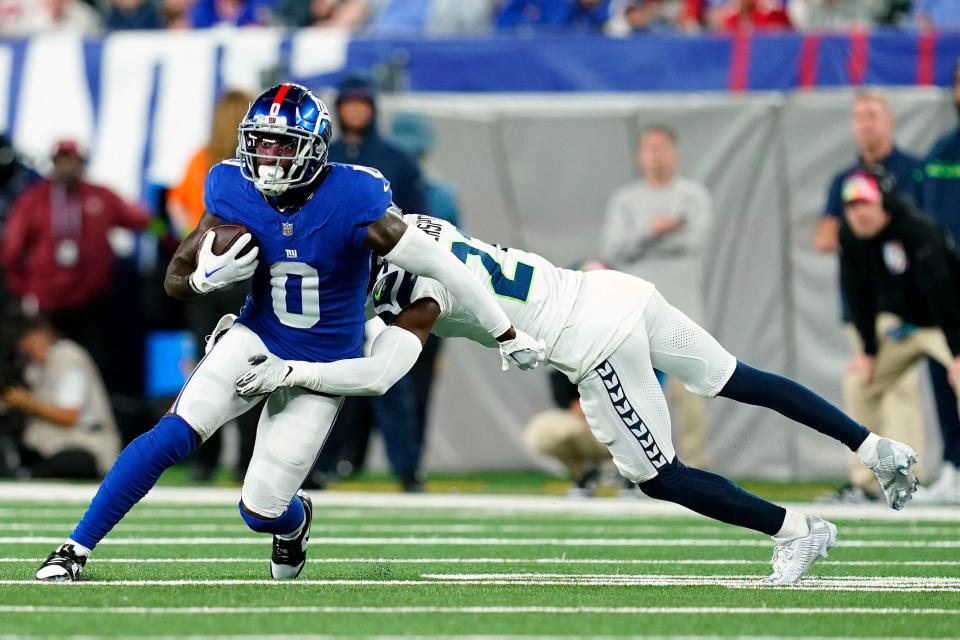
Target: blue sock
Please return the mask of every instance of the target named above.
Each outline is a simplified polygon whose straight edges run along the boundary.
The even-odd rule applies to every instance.
[[[262,518],[249,512],[242,502],[238,504],[241,516],[250,529],[257,532],[281,535],[288,535],[298,530],[305,521],[305,510],[301,499],[295,496],[284,513],[276,518]]]
[[[738,361],[733,375],[718,395],[740,402],[765,407],[838,440],[855,452],[871,432],[823,398],[804,386],[786,377],[757,369]]]
[[[943,442],[943,460],[956,466],[960,466],[960,417],[957,410],[957,397],[948,380],[946,369],[936,361],[928,358],[928,365]]]
[[[101,540],[155,484],[164,471],[187,456],[197,446],[197,433],[179,416],[165,415],[154,428],[138,437],[123,450],[104,479],[85,513],[69,538],[92,551]]]
[[[752,529],[773,536],[783,527],[786,513],[785,509],[748,492],[728,479],[713,473],[686,466],[675,457],[669,465],[660,468],[656,477],[638,485],[642,492],[651,497],[681,505],[693,511],[722,522]]]

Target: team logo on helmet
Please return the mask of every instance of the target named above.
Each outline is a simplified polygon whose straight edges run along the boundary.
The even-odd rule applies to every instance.
[[[312,184],[326,164],[332,132],[332,123],[326,106],[308,88],[287,82],[267,90],[252,103],[238,130],[238,154],[241,161],[242,175],[253,183],[260,192],[268,196],[278,196],[290,189]]]

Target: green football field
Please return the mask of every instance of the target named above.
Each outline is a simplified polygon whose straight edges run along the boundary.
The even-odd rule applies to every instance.
[[[66,534],[83,511],[86,489],[6,485],[0,497],[0,637],[108,636],[117,637],[311,637],[339,635],[461,637],[473,636],[846,637],[960,637],[960,514],[947,510],[909,508],[899,514],[878,509],[809,507],[831,516],[840,527],[841,544],[796,588],[770,588],[757,583],[769,572],[770,540],[648,501],[609,498],[579,501],[556,497],[351,495],[344,492],[317,493],[309,562],[299,581],[277,582],[268,579],[269,537],[249,533],[236,514],[236,490],[162,489],[135,510],[96,551],[82,584],[38,584],[31,580],[38,563]]]

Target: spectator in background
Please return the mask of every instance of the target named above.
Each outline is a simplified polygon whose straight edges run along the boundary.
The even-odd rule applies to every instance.
[[[923,162],[924,175],[922,200],[925,212],[932,216],[940,226],[949,231],[955,242],[960,236],[960,127],[956,127],[937,141]],[[945,502],[960,503],[960,422],[952,422],[941,419],[940,423],[943,443],[943,460],[937,480],[929,487],[921,488],[915,498],[926,503]],[[953,99],[960,114],[960,60],[954,67]]]
[[[157,7],[153,0],[112,0],[106,13],[105,22],[107,30],[145,30],[160,29],[164,26]]]
[[[430,397],[442,343],[440,338],[431,333],[425,344],[420,356],[408,375],[412,386],[417,415],[417,440],[422,451],[425,446],[425,439],[428,422]],[[425,116],[411,113],[400,113],[395,116],[390,134],[395,143],[423,166],[434,143],[435,135],[433,122]],[[424,175],[425,213],[448,221],[456,226],[460,226],[460,215],[454,186],[432,175]]]
[[[53,156],[54,169],[51,178],[37,181],[22,193],[13,205],[0,246],[0,261],[3,265],[8,293],[23,299],[24,304],[45,313],[59,332],[83,345],[102,369],[109,343],[106,332],[108,307],[105,301],[110,285],[115,258],[108,240],[108,231],[115,226],[137,231],[145,229],[149,220],[142,212],[126,204],[112,190],[84,181],[85,157],[78,144],[72,141],[62,141],[56,145]]]
[[[618,269],[657,283],[659,289],[698,324],[705,325],[703,275],[704,271],[703,252],[712,227],[713,211],[711,196],[705,186],[677,174],[679,159],[674,132],[668,126],[649,126],[639,137],[635,161],[643,177],[618,189],[610,196],[601,232],[601,257]],[[675,440],[679,457],[691,466],[701,468],[706,465],[706,415],[704,398],[686,390],[678,380],[669,377],[666,387],[667,394],[677,412]]]
[[[353,73],[345,76],[339,84],[336,102],[337,120],[341,136],[330,145],[329,161],[357,164],[376,168],[388,179],[393,190],[394,202],[406,212],[423,212],[425,208],[422,177],[415,161],[394,144],[380,136],[377,126],[376,99],[372,79],[364,73]]]
[[[11,386],[0,391],[0,402],[25,416],[25,428],[22,439],[22,461],[29,476],[43,478],[74,478],[93,479],[101,477],[108,471],[119,451],[120,439],[104,385],[96,366],[84,349],[72,341],[60,337],[45,319],[21,317],[4,319],[5,339],[13,339],[17,349],[29,360],[24,375],[26,386]]]
[[[890,12],[890,0],[790,0],[786,6],[792,25],[802,31],[844,30],[855,29],[870,29]]]
[[[357,472],[364,463],[371,426],[374,422],[383,435],[389,460],[394,474],[407,492],[423,491],[419,470],[421,450],[417,444],[418,417],[410,377],[406,375],[383,396],[371,398],[347,398],[318,461],[317,476],[346,475]],[[422,177],[415,161],[397,146],[380,136],[377,127],[376,99],[372,79],[361,73],[349,73],[340,81],[335,103],[341,135],[330,146],[329,161],[364,165],[379,170],[391,184],[394,203],[407,212],[425,212],[425,203]]]
[[[0,237],[4,237],[5,224],[13,203],[31,184],[40,179],[39,174],[21,162],[12,144],[6,136],[0,134]],[[7,305],[7,299],[5,287],[5,280],[2,269],[2,264],[0,264],[0,309],[5,309]]]
[[[243,91],[233,90],[225,93],[219,100],[215,109],[209,142],[194,154],[187,168],[183,181],[168,192],[167,199],[168,212],[179,238],[183,238],[195,228],[205,208],[203,197],[206,177],[213,165],[236,156],[238,127],[254,97]],[[197,344],[197,353],[204,353],[205,339],[221,317],[229,313],[238,314],[245,302],[251,286],[248,282],[203,296],[185,306],[187,324]],[[200,482],[209,481],[217,468],[224,439],[220,431],[204,443],[189,459],[193,481]],[[254,408],[236,419],[239,436],[238,466],[234,471],[236,479],[242,480],[253,451],[259,412]]]
[[[310,26],[321,27],[355,29],[363,25],[368,20],[368,7],[365,0],[284,0],[279,6],[276,16],[279,22],[293,27],[306,27]]]
[[[207,28],[219,25],[249,26],[269,24],[271,17],[271,7],[272,3],[267,0],[196,0],[189,17],[194,28]]]
[[[84,35],[95,35],[103,29],[100,15],[93,7],[79,0],[0,0],[0,35],[29,35],[39,33],[63,32]]]
[[[858,153],[855,163],[839,172],[831,181],[823,214],[815,231],[814,245],[817,250],[826,253],[836,253],[838,246],[838,235],[844,211],[842,187],[847,177],[866,166],[877,163],[887,169],[897,180],[899,191],[914,200],[922,199],[922,174],[920,161],[896,147],[894,139],[895,120],[885,95],[866,89],[855,94],[851,112],[851,126]],[[919,395],[919,372],[915,369],[907,372],[883,394],[877,416],[881,422],[870,427],[887,437],[898,437],[912,445],[923,444],[923,418]],[[947,380],[946,370],[931,359],[929,363],[929,372],[936,396],[938,416],[945,429],[957,424],[956,397]],[[878,498],[873,476],[861,473],[859,464],[851,460],[849,481],[829,499],[841,502],[855,502],[871,501]],[[880,329],[887,338],[894,340],[904,337],[896,308],[890,300],[880,300]],[[862,349],[844,299],[842,316],[851,345],[856,352]]]
[[[489,0],[432,0],[425,27],[427,33],[433,35],[476,33],[489,30],[492,22],[493,3]]]
[[[238,142],[237,133],[239,123],[243,118],[251,103],[253,97],[244,91],[234,90],[227,92],[219,99],[214,111],[211,134],[207,144],[196,152],[189,161],[182,182],[170,189],[167,195],[167,208],[177,236],[182,238],[195,228],[205,208],[203,198],[204,184],[211,167],[223,160],[235,157]]]
[[[160,0],[160,13],[162,21],[167,30],[183,30],[192,28],[190,17],[195,0]]]
[[[791,28],[790,18],[784,8],[784,3],[779,0],[728,0],[721,5],[708,10],[707,21],[713,27],[732,33],[757,30],[783,30]]]
[[[494,16],[494,24],[498,30],[514,30],[526,28],[577,28],[600,31],[610,16],[611,0],[500,0],[500,5]]]
[[[675,26],[665,13],[664,0],[624,0],[614,11],[605,28],[606,35],[618,37],[656,33],[672,32]]]
[[[911,16],[915,24],[920,28],[925,30],[946,29],[954,29],[960,26],[960,3],[956,0],[913,0]]]

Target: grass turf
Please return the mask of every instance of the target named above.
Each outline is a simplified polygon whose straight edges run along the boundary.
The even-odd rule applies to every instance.
[[[81,514],[85,505],[26,502],[0,503],[0,635],[83,636],[312,635],[573,635],[915,637],[954,637],[960,628],[960,522],[911,522],[908,512],[890,520],[839,521],[842,544],[814,568],[803,589],[771,589],[753,583],[768,573],[770,549],[764,537],[696,517],[609,516],[500,513],[488,510],[333,507],[318,504],[308,566],[297,583],[216,584],[211,580],[251,581],[268,579],[269,538],[249,533],[230,506],[139,505],[97,551],[86,572],[87,584],[57,585],[29,583],[36,566]],[[904,587],[899,578],[920,578]]]

